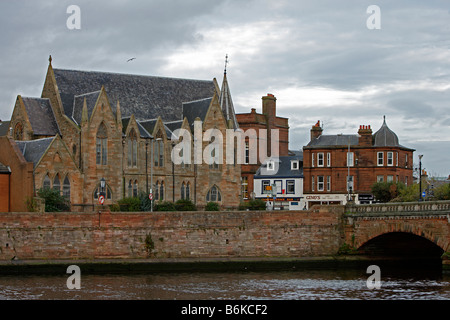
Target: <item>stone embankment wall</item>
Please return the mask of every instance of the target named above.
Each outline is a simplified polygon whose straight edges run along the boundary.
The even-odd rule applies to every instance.
[[[342,218],[344,206],[331,206],[329,207],[316,207],[309,211],[180,212],[128,213],[107,212],[97,213],[0,213],[0,260],[10,260],[15,257],[22,260],[29,259],[91,259],[114,258],[145,258],[230,257],[286,257],[323,256],[336,254],[343,241]]]

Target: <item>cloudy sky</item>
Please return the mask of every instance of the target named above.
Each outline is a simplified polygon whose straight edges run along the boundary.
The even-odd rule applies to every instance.
[[[236,112],[249,112],[253,106],[261,113],[261,97],[269,92],[277,96],[277,114],[290,119],[290,149],[298,150],[309,142],[309,130],[319,119],[324,124],[324,134],[356,134],[360,125],[371,125],[375,132],[382,124],[384,114],[390,128],[398,134],[401,145],[416,149],[414,162],[418,164],[418,154],[423,154],[422,166],[434,176],[449,176],[450,170],[450,5],[448,1],[317,0],[313,1],[283,0],[225,1],[203,0],[92,1],[76,0],[38,0],[0,1],[0,119],[9,120],[17,94],[40,97],[50,53],[55,68],[114,72],[199,79],[222,81],[225,55],[229,54],[228,78]],[[70,4],[80,7],[80,29],[69,29],[66,21],[73,23],[72,12],[66,13]],[[367,8],[376,4],[380,9],[379,17]],[[379,25],[379,29],[368,28],[367,23],[374,26]]]

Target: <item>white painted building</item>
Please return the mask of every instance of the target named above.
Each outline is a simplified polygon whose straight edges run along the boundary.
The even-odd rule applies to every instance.
[[[277,159],[268,159],[258,170],[254,176],[254,198],[261,199],[268,203],[268,208],[272,208],[276,210],[301,210],[305,208],[305,200],[303,194],[303,154],[300,152],[294,156],[284,156]]]

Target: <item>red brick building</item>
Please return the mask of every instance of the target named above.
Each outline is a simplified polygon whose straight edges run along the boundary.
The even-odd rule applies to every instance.
[[[357,135],[324,135],[319,122],[311,128],[311,141],[303,148],[304,160],[304,194],[308,207],[314,204],[343,204],[347,202],[350,196],[358,203],[369,203],[374,200],[371,191],[371,186],[378,181],[388,181],[401,182],[407,185],[413,183],[413,154],[414,150],[400,145],[397,135],[389,128],[384,120],[383,125],[374,135],[370,126],[361,126]]]
[[[0,163],[3,164],[3,168],[0,179],[3,182],[0,182],[0,212],[7,212],[11,211],[20,212],[27,212],[27,205],[26,201],[34,196],[33,175],[33,163],[26,160],[20,149],[11,137],[4,137],[0,137]]]
[[[243,200],[250,199],[254,188],[254,184],[253,179],[255,174],[265,159],[260,158],[259,154],[260,142],[267,147],[267,156],[271,157],[272,139],[272,130],[277,129],[279,133],[279,156],[287,156],[291,154],[288,149],[289,145],[289,128],[288,119],[276,115],[276,97],[272,94],[268,94],[262,97],[262,113],[257,113],[255,108],[252,108],[250,113],[244,113],[236,114],[236,119],[239,124],[239,128],[246,132],[250,129],[255,130],[257,138],[255,142],[255,147],[257,151],[258,158],[254,162],[250,157],[250,148],[252,147],[248,137],[246,137],[245,144],[245,157],[244,164],[241,165],[242,193]],[[267,140],[260,135],[260,131],[265,129]]]

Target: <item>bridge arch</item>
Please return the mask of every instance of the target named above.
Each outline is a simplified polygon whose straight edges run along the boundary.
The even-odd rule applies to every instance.
[[[447,232],[442,232],[444,228],[448,230],[448,223],[447,219],[440,219],[438,224],[436,220],[426,219],[404,219],[372,217],[363,217],[354,222],[353,247],[357,249],[361,254],[376,255],[399,256],[420,256],[437,257],[450,250]]]
[[[362,254],[374,256],[394,256],[399,258],[403,257],[430,258],[440,258],[445,251],[444,249],[440,247],[437,243],[426,237],[412,232],[399,231],[389,232],[383,233],[371,238],[358,246],[358,251]]]

